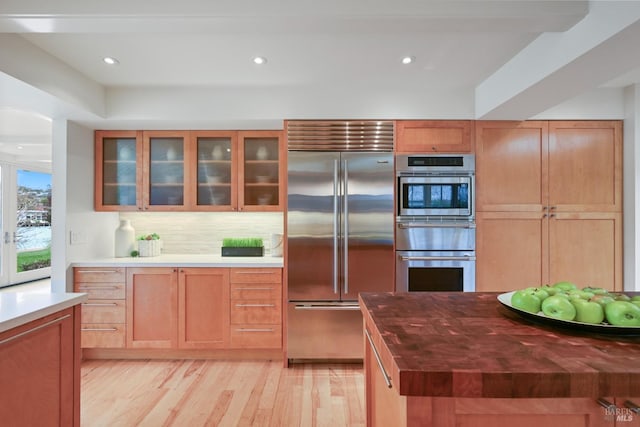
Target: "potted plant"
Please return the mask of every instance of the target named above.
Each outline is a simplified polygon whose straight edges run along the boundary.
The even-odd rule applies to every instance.
[[[162,247],[162,241],[157,233],[153,233],[151,234],[143,235],[138,237],[137,241],[138,245],[138,255],[141,257],[151,257],[160,255],[160,251]]]
[[[264,247],[262,238],[224,238],[222,244],[222,256],[264,256]]]

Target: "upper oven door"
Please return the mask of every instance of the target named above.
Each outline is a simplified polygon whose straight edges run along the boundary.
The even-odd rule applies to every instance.
[[[398,217],[413,216],[423,216],[456,217],[472,219],[473,215],[473,175],[450,176],[444,175],[433,176],[429,175],[415,175],[407,176],[399,175],[398,180]]]

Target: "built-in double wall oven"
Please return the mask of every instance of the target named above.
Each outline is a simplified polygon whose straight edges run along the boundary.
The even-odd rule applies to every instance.
[[[469,154],[447,155],[396,155],[397,203],[396,230],[396,290],[400,292],[460,291],[475,291],[475,233],[476,229],[474,200],[475,194],[475,157]]]

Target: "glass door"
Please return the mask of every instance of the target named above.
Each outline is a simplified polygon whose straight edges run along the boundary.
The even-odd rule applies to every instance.
[[[196,204],[194,210],[218,210],[229,211],[236,208],[237,203],[236,198],[236,142],[235,133],[216,131],[200,131],[194,134],[195,151],[197,156],[197,163],[196,172],[197,182],[195,186],[196,191],[195,198]]]
[[[0,287],[50,277],[51,267],[51,173],[28,170],[9,165],[1,165],[0,184],[2,216],[2,237],[3,241],[0,267],[2,271],[0,275]]]
[[[259,131],[251,132],[240,132],[239,141],[241,157],[240,166],[240,199],[239,204],[241,210],[281,210],[280,203],[281,163],[280,138],[281,134],[276,131]]]
[[[181,132],[156,131],[156,132],[144,132],[144,148],[147,158],[148,172],[145,177],[147,183],[146,188],[146,201],[144,209],[153,210],[183,210],[184,206],[188,204],[186,200],[185,184],[188,180],[186,175],[188,171],[185,167],[185,161],[187,157],[186,148],[187,133]]]

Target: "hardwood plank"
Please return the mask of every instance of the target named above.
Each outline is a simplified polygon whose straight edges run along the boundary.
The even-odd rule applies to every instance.
[[[280,360],[268,361],[183,360],[84,360],[82,367],[81,422],[83,426],[219,426],[296,426],[300,425],[337,427],[342,426],[364,426],[364,376],[361,364],[302,364],[284,368]]]

